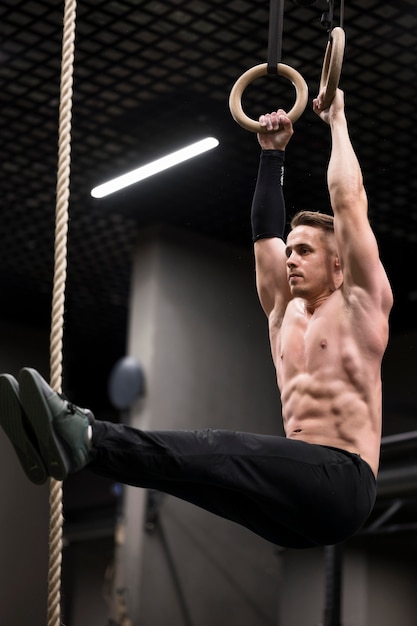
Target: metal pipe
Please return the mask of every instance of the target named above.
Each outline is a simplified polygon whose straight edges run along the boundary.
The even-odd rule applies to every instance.
[[[325,547],[325,595],[324,626],[341,626],[342,585],[343,549],[343,544],[330,545]]]
[[[417,450],[417,430],[411,431],[382,437],[381,442],[381,451],[388,450],[391,448],[401,447],[405,445],[408,446],[414,446]]]
[[[377,485],[377,498],[398,498],[413,495],[417,495],[417,464],[412,465],[405,465],[397,467],[382,468],[378,474]]]

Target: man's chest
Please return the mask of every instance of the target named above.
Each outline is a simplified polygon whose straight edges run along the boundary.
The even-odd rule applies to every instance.
[[[302,307],[293,307],[287,312],[279,329],[270,328],[272,353],[279,377],[291,377],[303,372],[312,374],[317,370],[334,367],[340,359],[347,334],[348,321],[342,311],[336,306],[326,306],[326,304],[309,316]]]

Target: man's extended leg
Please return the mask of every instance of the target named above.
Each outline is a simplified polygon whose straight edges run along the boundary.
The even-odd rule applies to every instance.
[[[338,542],[350,535],[365,521],[371,509],[375,495],[375,481],[371,469],[356,455],[323,446],[272,436],[216,430],[178,431],[142,431],[123,425],[93,420],[91,412],[76,407],[55,393],[35,370],[24,369],[19,377],[23,410],[28,416],[38,439],[40,452],[49,472],[53,475],[57,467],[74,471],[88,464],[91,470],[122,483],[164,491],[245,526],[270,541],[289,547],[308,547]],[[87,436],[92,429],[92,437]]]
[[[125,425],[96,421],[93,429],[91,470],[123,483],[145,488],[157,489],[183,499],[220,516],[241,524],[266,539],[282,546],[301,548],[336,543],[351,535],[364,523],[372,508],[375,495],[375,480],[370,467],[356,455],[330,448],[275,436],[219,430],[174,431],[141,431]]]

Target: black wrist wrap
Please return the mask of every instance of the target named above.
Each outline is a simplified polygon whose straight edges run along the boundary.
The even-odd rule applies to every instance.
[[[277,150],[263,150],[261,153],[257,179],[251,210],[251,219],[253,242],[263,238],[271,238],[276,237],[283,238],[285,227],[286,218],[285,203],[282,189],[285,151]]]

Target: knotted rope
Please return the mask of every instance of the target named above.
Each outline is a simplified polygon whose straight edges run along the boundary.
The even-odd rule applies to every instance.
[[[65,0],[64,7],[59,119],[57,187],[55,237],[55,257],[50,340],[50,377],[51,387],[60,394],[62,390],[62,354],[65,292],[67,261],[67,238],[69,217],[68,213],[70,178],[71,131],[73,80],[76,12],[76,0]],[[59,626],[61,621],[61,611],[60,607],[61,593],[62,533],[63,522],[62,507],[62,483],[51,478],[50,485],[49,569],[48,582],[48,626]]]

